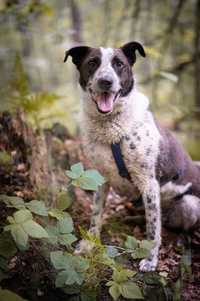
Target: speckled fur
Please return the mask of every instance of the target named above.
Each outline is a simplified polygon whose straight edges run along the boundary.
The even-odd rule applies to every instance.
[[[90,160],[99,171],[106,177],[110,184],[118,193],[128,195],[137,198],[139,194],[142,194],[145,206],[147,229],[147,237],[155,241],[155,246],[149,259],[142,261],[140,265],[142,270],[156,269],[158,257],[158,251],[161,243],[160,230],[161,226],[160,217],[160,190],[159,185],[156,179],[156,163],[159,152],[159,144],[161,137],[154,122],[151,112],[148,109],[148,99],[142,94],[134,90],[128,96],[121,99],[112,114],[108,116],[97,116],[96,108],[87,97],[87,94],[84,95],[83,104],[82,126],[83,142],[85,153]],[[110,144],[121,141],[122,152],[124,156],[124,160],[132,179],[132,183],[126,179],[119,176],[117,168],[111,152]]]
[[[101,216],[109,185],[113,187],[115,191],[122,195],[137,199],[140,194],[142,196],[145,208],[147,238],[154,241],[154,246],[149,257],[140,261],[140,271],[154,271],[158,261],[159,248],[161,243],[161,225],[160,192],[162,197],[165,218],[172,226],[181,227],[187,230],[198,222],[200,218],[200,170],[187,155],[173,136],[156,123],[149,109],[149,102],[147,98],[136,90],[131,69],[136,57],[134,50],[138,50],[142,56],[146,56],[142,47],[138,43],[132,42],[118,49],[104,48],[99,49],[86,47],[73,48],[66,52],[66,59],[70,54],[80,73],[80,83],[84,91],[82,102],[82,120],[81,127],[85,154],[92,163],[94,168],[98,169],[106,178],[108,182],[95,196],[90,231],[99,236],[101,225]],[[114,93],[118,95],[111,112],[105,115],[98,112],[96,104],[93,98],[98,91],[98,79],[108,74],[113,78],[114,83],[112,87]],[[124,161],[131,177],[131,181],[119,176],[117,167],[111,151],[111,143],[120,142]],[[117,79],[112,63],[112,58],[117,55],[123,61],[124,67],[121,78]],[[94,69],[92,74],[88,74],[88,61],[95,56],[101,57],[101,63]],[[183,195],[191,187],[193,195]],[[87,249],[87,246],[83,240],[79,248]],[[118,93],[121,85],[121,97]]]

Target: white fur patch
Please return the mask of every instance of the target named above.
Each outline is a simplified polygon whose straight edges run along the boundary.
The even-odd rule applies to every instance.
[[[112,48],[103,48],[101,47],[100,49],[102,57],[101,58],[101,63],[99,67],[96,71],[90,83],[91,83],[91,87],[94,91],[98,90],[98,86],[97,83],[100,78],[104,78],[108,77],[112,79],[113,81],[113,85],[111,89],[115,93],[119,91],[121,87],[119,78],[113,68],[111,63],[114,52]]]
[[[100,48],[102,56],[101,63],[101,64],[96,74],[97,77],[104,77],[109,76],[113,81],[113,85],[112,89],[114,92],[118,92],[120,88],[120,83],[119,78],[112,66],[111,63],[113,56],[114,52],[112,48],[104,48],[102,47]]]

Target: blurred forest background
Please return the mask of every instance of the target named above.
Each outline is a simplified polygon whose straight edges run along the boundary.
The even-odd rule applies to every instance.
[[[75,68],[70,62],[63,64],[64,53],[70,47],[80,43],[93,46],[106,46],[117,47],[129,41],[137,40],[144,45],[147,55],[146,59],[138,58],[135,67],[138,88],[150,98],[153,111],[161,122],[176,132],[188,149],[194,159],[200,160],[200,18],[200,0],[165,0],[161,1],[145,0],[29,0],[0,0],[0,66],[1,70],[0,89],[0,112],[7,110],[12,112],[19,109],[25,112],[28,120],[37,128],[49,127],[54,123],[59,121],[67,126],[72,134],[76,134],[78,130],[80,89],[78,88]]]

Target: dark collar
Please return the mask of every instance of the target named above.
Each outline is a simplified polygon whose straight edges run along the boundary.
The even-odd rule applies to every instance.
[[[111,145],[111,148],[114,159],[117,166],[119,175],[122,177],[127,179],[131,181],[131,178],[129,173],[127,169],[124,161],[122,152],[121,151],[120,142],[116,143],[112,143]]]
[[[114,159],[117,166],[119,175],[124,178],[129,179],[127,180],[131,181],[131,177],[129,173],[127,168],[126,167],[123,157],[122,150],[121,152],[120,142],[118,143],[113,143],[111,144],[111,148]],[[135,207],[139,207],[142,206],[143,200],[141,195],[138,199],[134,200],[134,205]]]

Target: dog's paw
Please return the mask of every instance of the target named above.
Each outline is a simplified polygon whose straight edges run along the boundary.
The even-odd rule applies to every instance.
[[[88,253],[93,249],[95,244],[94,243],[87,240],[81,240],[76,247],[75,251],[74,252],[75,255],[87,254]]]
[[[146,259],[141,260],[139,266],[139,270],[142,272],[146,272],[155,271],[157,266],[157,259],[150,259],[146,258]]]

